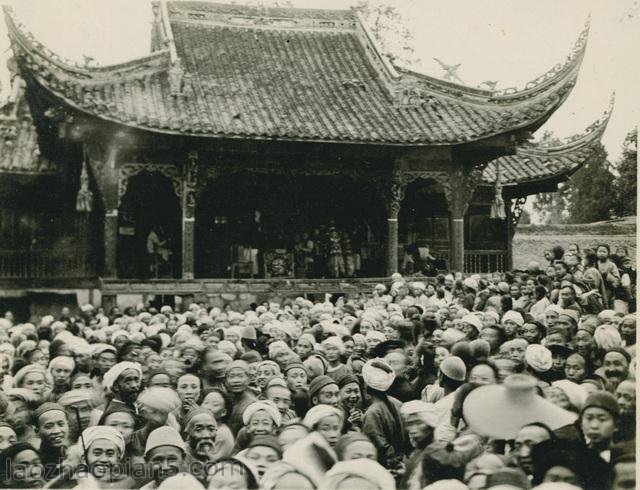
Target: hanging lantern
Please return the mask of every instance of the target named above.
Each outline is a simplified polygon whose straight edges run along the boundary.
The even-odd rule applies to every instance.
[[[498,160],[496,164],[496,174],[495,195],[494,200],[491,207],[490,218],[493,219],[498,219],[502,220],[506,219],[505,204],[502,195],[501,172],[500,161]]]
[[[92,211],[93,201],[93,195],[89,185],[89,177],[87,167],[87,159],[86,150],[83,150],[83,157],[82,168],[80,178],[80,187],[77,194],[76,205],[76,210],[79,212],[86,212],[88,213]]]

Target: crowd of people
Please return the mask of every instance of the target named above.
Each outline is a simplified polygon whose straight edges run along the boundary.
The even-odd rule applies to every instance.
[[[66,309],[33,323],[16,323],[9,312],[0,321],[0,488],[153,488],[378,490],[387,489],[635,489],[636,333],[635,282],[610,261],[607,245],[579,257],[579,250],[552,256],[548,269],[532,262],[525,272],[476,275],[443,274],[420,281],[395,274],[365,297],[342,297],[313,302],[301,297],[247,307],[245,312],[193,303],[178,309],[145,305],[119,310],[84,305],[75,313]]]

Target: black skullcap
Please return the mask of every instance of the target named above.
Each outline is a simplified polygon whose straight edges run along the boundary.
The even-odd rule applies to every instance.
[[[253,438],[249,444],[247,448],[251,448],[259,446],[264,446],[269,447],[273,449],[277,452],[279,456],[282,456],[282,448],[276,437],[271,435],[260,435]]]
[[[351,374],[347,374],[340,376],[336,381],[340,389],[349,384],[354,383],[359,384],[358,380],[356,376]]]

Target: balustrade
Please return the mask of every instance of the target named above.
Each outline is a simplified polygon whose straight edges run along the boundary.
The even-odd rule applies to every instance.
[[[67,279],[96,277],[95,260],[88,251],[75,249],[71,250],[0,250],[0,279]]]

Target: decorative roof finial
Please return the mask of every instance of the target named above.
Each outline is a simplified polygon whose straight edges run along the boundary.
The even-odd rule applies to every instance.
[[[445,72],[444,80],[451,81],[455,81],[459,83],[464,85],[464,83],[458,75],[457,72],[461,65],[461,63],[454,65],[450,65],[445,63],[437,58],[432,58],[438,63]]]
[[[169,80],[171,92],[172,95],[180,95],[182,92],[184,71],[180,59],[177,59],[172,66],[168,71]]]

